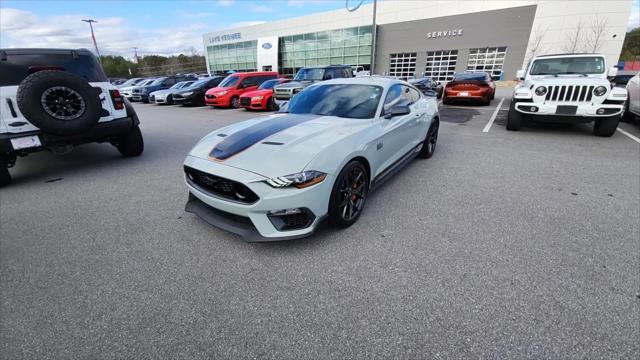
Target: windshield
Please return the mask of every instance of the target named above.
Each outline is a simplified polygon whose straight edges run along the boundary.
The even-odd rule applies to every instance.
[[[454,74],[454,77],[452,81],[482,81],[486,80],[486,73],[482,72],[470,72],[468,73],[462,73]]]
[[[139,78],[132,78],[134,79],[130,79],[121,84],[121,86],[127,86],[134,85],[140,83],[140,82],[145,79]]]
[[[193,81],[182,81],[184,82],[179,82],[170,87],[170,89],[174,89],[185,88],[191,86],[192,83],[193,85]]]
[[[280,80],[276,79],[272,80],[269,80],[264,82],[260,85],[258,89],[264,90],[265,89],[271,89],[276,85],[278,84]]]
[[[163,84],[161,83],[167,78],[160,78],[156,79],[149,84],[150,85],[155,86]]]
[[[294,79],[294,81],[298,81],[321,80],[323,79],[325,69],[321,68],[304,68],[299,70]]]
[[[226,78],[217,86],[220,87],[230,87],[234,86],[238,83],[239,79],[239,76],[230,76]]]
[[[193,82],[189,87],[190,88],[196,88],[200,87],[204,85],[211,80],[207,78],[208,79],[204,79]],[[187,88],[186,86],[183,88]]]
[[[143,81],[137,84],[135,85],[139,87],[140,87],[149,85],[155,81],[155,79],[148,79],[150,80]]]
[[[601,57],[568,57],[564,58],[536,59],[531,66],[530,75],[547,75],[570,74],[600,74],[604,73],[604,59]]]
[[[344,84],[326,85],[319,84],[309,87],[294,97],[288,105],[287,112],[295,114],[310,114],[334,116],[348,118],[367,119],[375,117],[376,110],[383,90],[381,86]]]

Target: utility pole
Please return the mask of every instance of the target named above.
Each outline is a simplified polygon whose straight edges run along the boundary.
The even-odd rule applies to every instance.
[[[373,21],[372,34],[372,48],[371,63],[371,67],[370,74],[372,75],[374,74],[375,66],[376,47],[377,37],[376,19],[377,5],[377,0],[373,0],[373,18],[372,23]]]
[[[138,54],[137,56],[137,51],[138,47],[133,47],[134,51],[134,56],[136,63],[139,63]]]
[[[93,29],[92,23],[96,23],[98,22],[92,19],[84,19],[81,21],[89,23],[91,31],[91,34],[93,42],[98,58],[100,58],[100,55]]]

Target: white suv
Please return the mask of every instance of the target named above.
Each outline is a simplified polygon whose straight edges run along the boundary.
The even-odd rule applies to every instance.
[[[96,57],[86,49],[73,50],[53,49],[0,49],[0,124],[0,186],[6,185],[12,181],[8,169],[14,165],[18,156],[25,156],[33,152],[48,150],[58,153],[66,153],[76,145],[94,142],[110,142],[125,156],[139,156],[143,151],[143,139],[138,125],[139,121],[134,109],[120,94],[117,88],[110,83]]]
[[[506,129],[511,130],[519,130],[523,119],[551,122],[578,122],[585,123],[594,121],[594,135],[610,137],[614,134],[622,114],[627,96],[625,89],[613,87],[606,77],[616,76],[617,68],[606,69],[604,56],[596,54],[561,54],[534,57],[525,70],[519,70],[517,76],[522,81],[516,86],[509,111]]]

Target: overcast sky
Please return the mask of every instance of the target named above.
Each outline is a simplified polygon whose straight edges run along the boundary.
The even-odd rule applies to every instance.
[[[138,54],[172,54],[189,51],[190,47],[201,53],[203,49],[202,34],[210,31],[300,16],[330,10],[344,8],[345,0],[213,0],[191,1],[21,1],[2,0],[0,10],[0,47],[33,47],[92,48],[88,25],[80,20],[90,18],[98,21],[94,28],[101,54],[117,54],[132,58],[134,47],[138,47]],[[635,0],[629,21],[629,29],[640,25],[640,0]],[[353,6],[360,0],[349,0]]]

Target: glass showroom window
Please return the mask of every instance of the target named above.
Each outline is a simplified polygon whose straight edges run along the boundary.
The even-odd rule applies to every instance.
[[[371,59],[372,34],[371,26],[356,27],[281,37],[279,41],[279,56],[280,72],[285,75],[293,75],[301,68],[307,66],[323,66],[333,64],[362,65],[367,71],[370,67]]]
[[[406,53],[390,54],[390,58],[389,75],[397,78],[406,79],[414,76],[415,72],[416,62],[416,57],[417,53]]]
[[[230,70],[239,72],[256,71],[257,67],[256,55],[257,51],[257,41],[249,41],[222,45],[208,46],[207,50],[207,54],[209,61],[209,65],[211,73],[222,74]]]
[[[492,48],[486,48],[470,49],[467,67],[467,71],[478,72],[484,72],[489,73],[492,77],[497,78],[501,75],[506,54],[506,47],[494,47]]]
[[[428,51],[425,72],[425,76],[437,81],[449,81],[453,79],[453,75],[455,71],[455,67],[457,62],[458,50],[442,50],[438,51]]]

